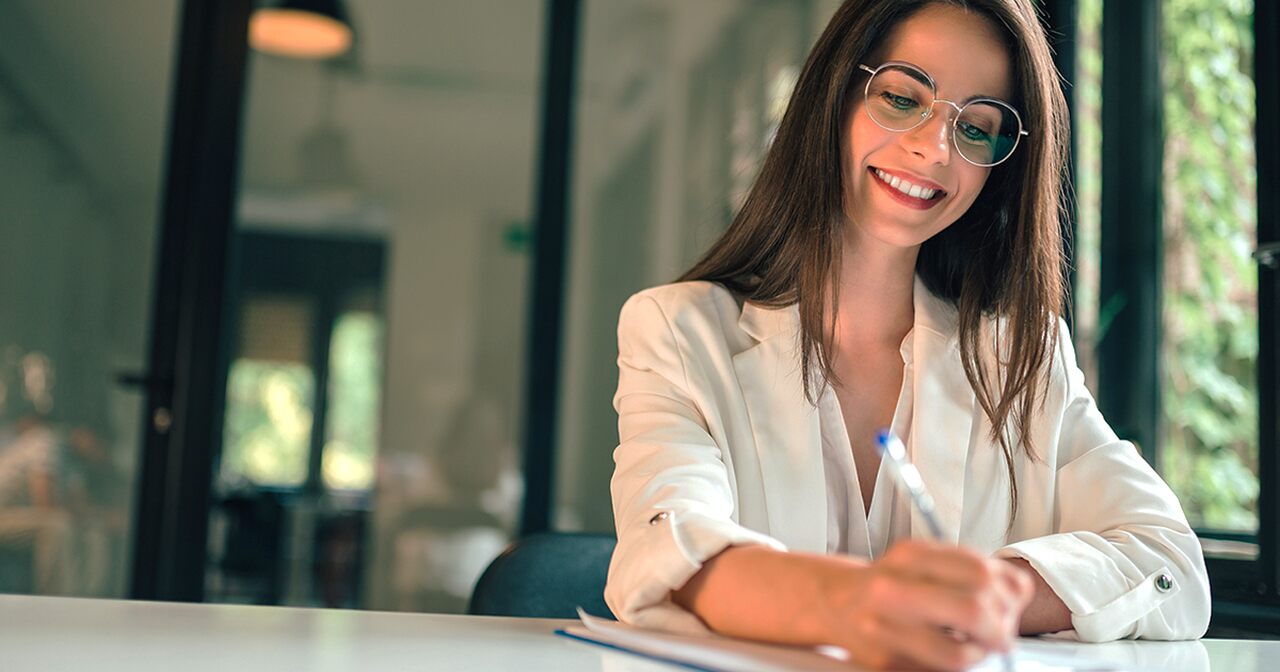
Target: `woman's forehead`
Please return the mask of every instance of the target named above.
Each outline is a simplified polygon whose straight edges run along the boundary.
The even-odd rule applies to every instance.
[[[1012,70],[1007,49],[997,28],[990,20],[981,14],[945,4],[934,4],[925,7],[895,27],[877,53],[882,61],[904,61],[922,68],[934,79],[940,97],[961,100],[982,96],[1010,100],[1013,96]]]

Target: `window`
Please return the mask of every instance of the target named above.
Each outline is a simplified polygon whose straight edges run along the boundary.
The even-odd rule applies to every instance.
[[[379,314],[363,311],[350,311],[341,315],[334,326],[330,349],[329,409],[322,463],[322,475],[327,488],[339,490],[368,490],[373,486],[374,464],[379,433],[379,415],[382,379],[381,373],[383,326]]]
[[[1164,363],[1161,471],[1179,496],[1193,527],[1253,534],[1257,531],[1258,459],[1258,399],[1255,373],[1258,349],[1257,268],[1250,254],[1257,239],[1257,178],[1254,140],[1255,96],[1253,78],[1253,1],[1166,0],[1161,7],[1164,132],[1163,191],[1164,290],[1161,359]]]
[[[1074,2],[1077,54],[1071,89],[1076,136],[1075,337],[1081,362],[1110,423],[1123,438],[1133,439],[1174,490],[1205,547],[1215,599],[1215,627],[1280,628],[1280,616],[1268,626],[1255,608],[1247,624],[1239,616],[1242,602],[1280,603],[1276,587],[1277,499],[1267,493],[1280,484],[1274,463],[1276,294],[1260,271],[1253,251],[1276,236],[1267,226],[1268,197],[1278,186],[1256,150],[1274,131],[1257,125],[1275,105],[1275,53],[1254,53],[1276,37],[1275,8],[1252,0],[1163,0],[1158,3],[1104,3],[1100,0]]]
[[[314,403],[315,374],[308,364],[310,327],[314,311],[308,301],[284,297],[265,296],[248,299],[242,308],[239,350],[231,366],[228,377],[224,431],[224,452],[219,475],[223,491],[241,486],[297,487],[306,482]]]

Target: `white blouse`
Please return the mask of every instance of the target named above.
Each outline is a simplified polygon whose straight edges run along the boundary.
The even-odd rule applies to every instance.
[[[878,470],[869,509],[865,508],[851,442],[838,398],[833,388],[828,385],[819,400],[818,410],[827,498],[827,552],[847,554],[870,560],[881,558],[895,540],[910,538],[911,515],[909,498],[897,488],[893,478],[882,461]],[[904,339],[900,351],[904,362],[903,381],[890,428],[908,447],[912,421],[912,336],[909,332]],[[859,437],[859,440],[872,441],[875,437]]]

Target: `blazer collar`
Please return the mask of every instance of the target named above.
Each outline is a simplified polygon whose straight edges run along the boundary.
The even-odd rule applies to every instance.
[[[738,322],[740,329],[759,342],[763,342],[781,333],[788,333],[795,334],[799,327],[799,313],[797,304],[793,304],[779,308],[766,307],[750,302],[745,302]]]

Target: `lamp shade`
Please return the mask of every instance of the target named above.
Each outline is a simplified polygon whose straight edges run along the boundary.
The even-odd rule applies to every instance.
[[[258,51],[296,58],[323,59],[343,54],[350,49],[354,36],[352,27],[341,0],[285,0],[278,3],[256,9],[251,18],[249,30],[249,43]]]

